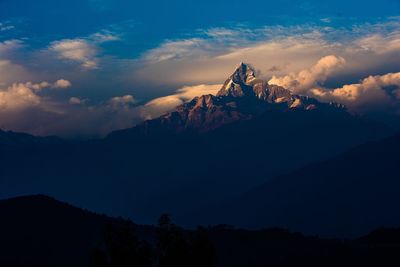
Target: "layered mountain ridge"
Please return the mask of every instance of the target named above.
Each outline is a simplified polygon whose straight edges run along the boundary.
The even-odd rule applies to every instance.
[[[342,105],[322,103],[314,99],[296,95],[281,87],[270,85],[256,78],[255,71],[245,63],[240,65],[221,88],[218,94],[201,96],[156,119],[147,121],[135,127],[110,134],[106,139],[62,144],[53,146],[35,146],[31,149],[15,150],[0,154],[0,160],[3,164],[0,197],[40,193],[50,195],[72,203],[78,203],[83,207],[111,215],[131,217],[143,223],[154,222],[161,213],[169,212],[179,219],[178,223],[192,228],[199,222],[191,220],[192,216],[185,216],[188,212],[237,196],[278,176],[302,167],[306,164],[328,158],[343,152],[356,145],[389,136],[393,133],[391,129],[383,125],[349,113]],[[212,222],[214,218],[205,216],[204,223]],[[230,224],[230,219],[223,222]]]

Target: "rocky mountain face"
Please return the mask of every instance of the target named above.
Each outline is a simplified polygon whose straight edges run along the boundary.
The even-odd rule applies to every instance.
[[[332,103],[322,103],[312,98],[293,94],[288,90],[282,87],[275,85],[270,85],[265,81],[257,78],[254,69],[247,64],[241,63],[230,77],[225,82],[216,96],[212,95],[205,95],[195,98],[189,102],[177,107],[174,111],[168,113],[156,119],[144,122],[140,127],[144,133],[149,134],[155,128],[161,128],[165,131],[172,132],[194,131],[195,132],[208,132],[237,121],[252,119],[268,111],[274,111],[291,112],[302,111],[313,112],[321,110],[335,112],[342,112],[346,110],[343,105]]]

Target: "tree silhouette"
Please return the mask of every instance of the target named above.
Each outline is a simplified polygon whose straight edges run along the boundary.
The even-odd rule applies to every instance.
[[[215,265],[216,255],[214,247],[209,238],[207,231],[204,227],[199,226],[195,232],[192,241],[192,265],[190,266],[197,267],[211,267]]]
[[[207,229],[199,227],[196,231],[186,231],[180,227],[172,223],[171,217],[166,213],[159,218],[154,246],[146,242],[139,239],[136,234],[136,228],[134,224],[130,222],[126,222],[122,226],[118,227],[107,225],[104,231],[102,248],[95,249],[92,254],[92,267],[214,267],[215,255],[213,246],[208,237]]]
[[[184,235],[184,233],[182,229],[171,222],[171,218],[168,214],[164,214],[160,217],[158,226],[157,237],[157,247],[158,267],[180,267],[189,266],[190,258],[190,246]]]
[[[157,251],[159,267],[179,267],[183,266],[200,267],[210,267],[214,266],[215,256],[214,248],[208,237],[207,229],[200,227],[194,232],[185,231],[181,228],[171,222],[171,217],[167,214],[163,214],[159,220],[157,242]]]
[[[135,231],[135,226],[130,222],[126,222],[120,227],[116,228],[108,224],[104,232],[104,250],[95,250],[92,259],[92,266],[95,267],[152,267],[152,251],[150,246],[147,242],[141,241],[137,238]]]

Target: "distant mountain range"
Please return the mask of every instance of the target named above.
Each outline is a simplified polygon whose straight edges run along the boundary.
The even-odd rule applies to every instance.
[[[117,216],[124,215],[144,223],[154,222],[160,213],[169,212],[179,218],[178,222],[186,226],[192,226],[199,223],[186,215],[202,207],[225,201],[263,184],[280,175],[289,173],[310,163],[333,157],[357,145],[392,135],[394,131],[385,125],[348,112],[342,105],[331,103],[322,103],[314,99],[293,94],[284,88],[268,84],[256,78],[253,69],[245,64],[240,64],[216,96],[209,95],[198,97],[159,118],[145,122],[129,129],[114,132],[104,139],[78,142],[55,142],[51,145],[23,146],[30,149],[1,150],[2,176],[0,183],[0,198],[24,194],[44,193],[93,210]],[[227,215],[225,223],[236,222],[258,227],[256,218],[253,225]],[[205,223],[215,221],[216,217],[203,217]],[[289,194],[281,197],[292,201],[296,199]],[[43,139],[32,138],[33,143]],[[254,203],[255,208],[263,203]],[[243,205],[252,203],[244,200]],[[13,137],[14,133],[4,133]],[[259,220],[261,224],[269,221]]]
[[[400,215],[397,211],[400,200],[400,172],[398,166],[400,146],[400,134],[380,141],[371,142],[354,148],[343,154],[328,160],[312,164],[286,175],[280,176],[238,197],[219,206],[209,207],[203,217],[215,219],[214,223],[225,221],[241,227],[254,228],[277,226],[285,227],[310,234],[320,234],[328,236],[347,236],[353,237],[381,226],[400,226]]]

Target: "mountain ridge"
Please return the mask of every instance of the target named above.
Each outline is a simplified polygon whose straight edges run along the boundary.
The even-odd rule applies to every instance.
[[[328,110],[332,112],[346,112],[345,106],[337,103],[323,103],[313,98],[294,94],[289,90],[276,85],[271,85],[267,82],[257,78],[254,70],[249,64],[241,63],[224,83],[220,90],[215,96],[210,94],[196,97],[189,101],[175,108],[174,110],[154,119],[146,121],[132,128],[113,132],[107,137],[111,137],[116,134],[140,128],[144,134],[150,134],[152,128],[164,128],[165,132],[176,133],[186,132],[185,131],[202,133],[211,131],[233,122],[252,119],[269,111],[276,110],[283,112],[300,111],[298,110],[313,112],[320,110]]]

